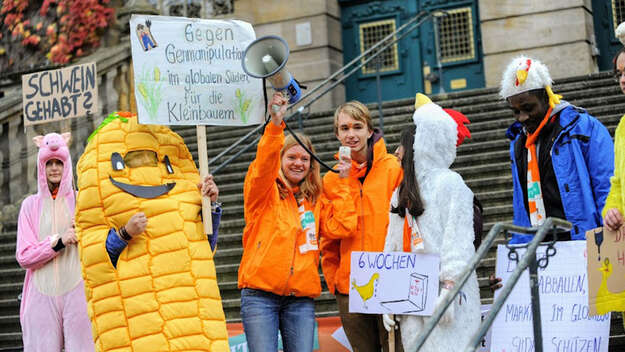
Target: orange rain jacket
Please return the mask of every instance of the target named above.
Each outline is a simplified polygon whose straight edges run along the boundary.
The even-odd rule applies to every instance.
[[[389,221],[390,201],[393,192],[402,180],[403,173],[397,158],[387,152],[383,138],[374,143],[372,167],[362,183],[352,175],[342,180],[336,173],[328,172],[324,177],[323,193],[320,199],[322,209],[320,223],[321,233],[322,269],[330,292],[335,293],[349,294],[350,259],[352,251],[383,251]]]
[[[297,202],[291,190],[285,199],[280,198],[277,182],[282,182],[278,174],[281,166],[280,151],[284,143],[284,122],[280,128],[269,122],[258,145],[256,158],[250,165],[244,182],[244,212],[246,224],[243,234],[243,254],[238,274],[238,287],[257,289],[283,296],[290,295],[313,298],[319,296],[321,289],[319,273],[319,250],[312,250],[301,254],[300,247],[306,242],[305,233],[302,228]],[[319,233],[318,222],[319,207],[314,207],[305,199],[303,203],[306,210],[312,210],[314,215],[317,238]]]

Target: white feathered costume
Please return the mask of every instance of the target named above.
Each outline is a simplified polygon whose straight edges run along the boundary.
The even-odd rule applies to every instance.
[[[475,252],[473,244],[474,237],[473,222],[473,193],[465,184],[461,176],[449,168],[456,156],[457,124],[441,107],[431,102],[429,98],[421,94],[417,94],[413,118],[416,128],[414,143],[414,166],[425,211],[417,220],[418,226],[423,237],[425,253],[431,253],[440,255],[440,265],[439,282],[448,280],[458,283],[461,274]],[[449,308],[420,351],[451,352],[462,351],[480,324],[480,301],[477,277],[474,271],[462,291]],[[398,316],[400,323],[403,347],[406,352],[416,351],[416,340],[430,317],[410,316]],[[390,213],[390,219],[384,251],[402,251],[404,218],[394,213]],[[397,189],[391,200],[392,206],[398,206]],[[450,291],[442,288],[437,303]],[[410,245],[413,252],[419,251]],[[459,296],[463,297],[459,305]]]

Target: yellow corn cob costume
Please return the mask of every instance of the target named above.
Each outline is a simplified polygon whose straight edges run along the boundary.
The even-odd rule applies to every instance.
[[[117,118],[101,128],[87,146],[77,165],[79,193],[77,199],[75,219],[89,314],[97,351],[229,351],[226,327],[211,248],[203,231],[200,215],[201,201],[197,186],[199,175],[193,160],[182,138],[165,126],[153,125],[138,125],[136,115],[119,113],[129,119]],[[110,228],[120,229],[136,212],[144,212],[148,220],[146,231],[132,239],[119,257],[116,269],[111,263],[105,245]],[[118,153],[123,157],[128,151],[147,150],[157,153],[158,166],[125,167],[119,171],[112,169],[111,154]],[[175,182],[175,186],[167,193],[152,199],[138,198],[113,185],[110,177],[119,182],[133,185],[154,186]],[[162,160],[168,155],[174,173],[170,174]]]

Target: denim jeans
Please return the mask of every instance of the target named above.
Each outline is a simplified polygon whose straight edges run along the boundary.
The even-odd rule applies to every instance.
[[[308,352],[313,350],[315,317],[314,316],[314,300],[307,297],[281,296],[260,290],[244,288],[241,292],[241,316],[249,352],[276,352],[278,348],[278,331],[281,332],[284,352]]]

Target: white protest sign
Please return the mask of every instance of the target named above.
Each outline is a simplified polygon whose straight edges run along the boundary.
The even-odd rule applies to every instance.
[[[556,255],[549,258],[549,263],[546,269],[539,269],[539,280],[540,306],[542,325],[543,345],[546,351],[584,351],[607,352],[610,326],[610,314],[598,316],[589,316],[588,299],[588,282],[586,274],[586,241],[568,241],[555,243]],[[521,277],[497,316],[492,327],[491,351],[534,351],[531,299],[528,269]],[[504,287],[517,263],[508,259],[508,249],[503,245],[499,245],[497,253],[496,276],[501,277]],[[537,251],[538,258],[544,257],[546,246],[540,246]],[[525,249],[517,249],[520,259],[525,254]]]
[[[482,340],[478,346],[477,352],[490,352],[491,341],[492,331],[492,325],[491,328],[489,328],[487,332],[482,339]],[[487,315],[490,310],[491,306],[490,304],[485,304],[481,305],[481,322],[482,320],[483,322]]]
[[[353,352],[353,349],[345,333],[343,326],[341,326],[333,332],[331,336],[342,346],[344,347],[351,352]]]
[[[439,283],[438,278],[440,258],[436,255],[401,252],[355,252],[351,254],[349,305],[349,312],[378,314],[383,313],[414,315],[431,315],[438,295]]]
[[[243,72],[241,64],[242,56],[247,45],[255,39],[255,34],[251,24],[236,20],[203,20],[178,17],[133,15],[130,21],[132,53],[136,96],[139,122],[146,124],[179,125],[221,125],[244,126],[262,123],[264,106],[262,80],[252,78]]]
[[[54,70],[44,71],[22,75],[23,109],[25,126],[68,119],[97,113],[97,107],[98,97],[96,63],[87,63]]]

